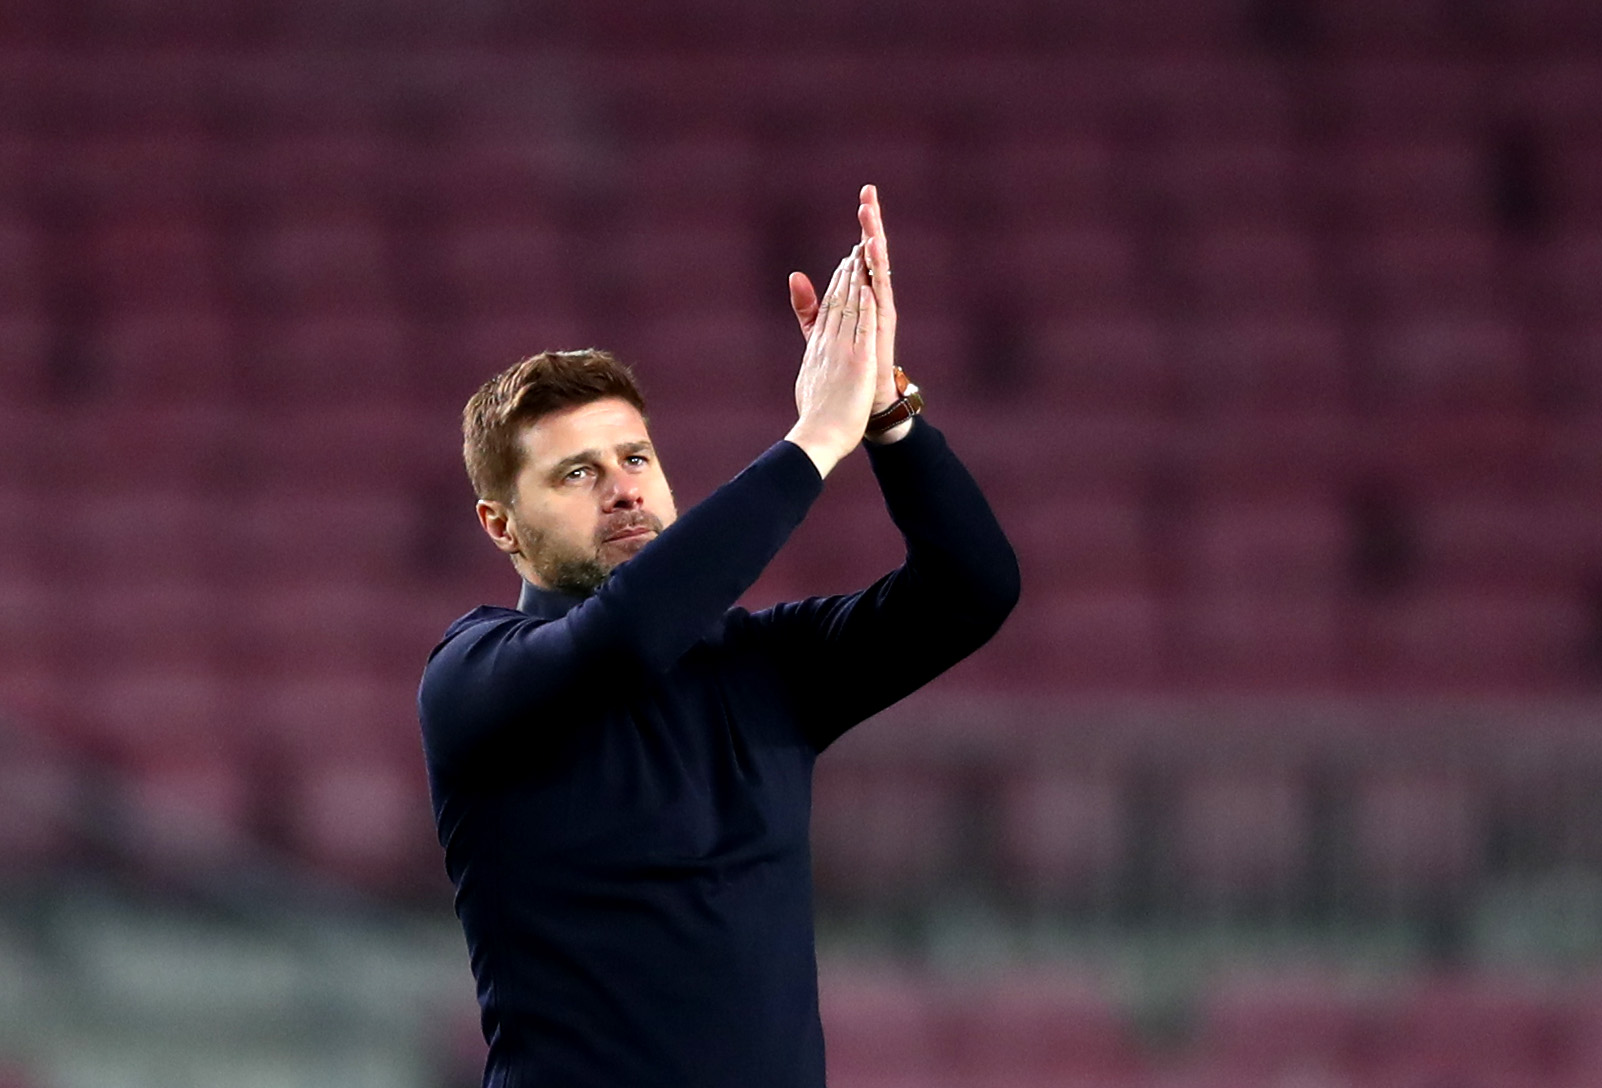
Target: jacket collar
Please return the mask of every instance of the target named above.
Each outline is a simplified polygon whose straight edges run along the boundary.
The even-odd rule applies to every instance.
[[[517,606],[518,610],[540,618],[553,619],[562,617],[572,608],[582,602],[585,598],[536,586],[524,579]]]

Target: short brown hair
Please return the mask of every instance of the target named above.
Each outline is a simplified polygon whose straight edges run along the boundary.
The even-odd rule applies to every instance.
[[[592,348],[566,351],[547,351],[524,359],[491,378],[472,395],[463,412],[463,454],[467,472],[479,499],[510,501],[522,463],[521,431],[525,425],[549,413],[615,396],[633,405],[645,417],[645,401],[630,369],[609,352]]]

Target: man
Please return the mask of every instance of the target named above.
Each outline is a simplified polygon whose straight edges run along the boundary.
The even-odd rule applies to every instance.
[[[525,580],[518,608],[481,607],[452,624],[428,661],[418,699],[435,814],[475,975],[489,1053],[484,1083],[495,1088],[823,1088],[824,1058],[817,1003],[808,838],[811,774],[816,755],[848,728],[910,693],[986,642],[1018,597],[1017,560],[981,494],[894,369],[894,304],[877,194],[868,186],[858,210],[863,236],[820,297],[803,274],[791,276],[790,297],[807,342],[796,385],[797,424],[735,478],[678,518],[630,373],[602,351],[547,353],[522,362],[483,386],[464,412],[464,452],[482,526]],[[832,468],[866,438],[873,468],[908,551],[903,565],[857,594],[785,603],[753,614],[734,606],[804,516]]]

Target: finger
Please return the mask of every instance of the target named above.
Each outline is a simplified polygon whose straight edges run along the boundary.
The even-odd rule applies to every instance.
[[[877,268],[877,264],[888,259],[882,213],[875,187],[866,185],[863,190],[864,198],[858,209],[858,216],[866,249],[873,267]]]
[[[864,283],[857,288],[857,296],[860,309],[855,328],[856,351],[868,362],[876,364],[877,324],[877,306],[872,288]]]
[[[861,249],[860,244],[853,248],[841,265],[836,279],[831,286],[828,315],[823,319],[825,336],[837,336],[849,309],[849,318],[854,321],[858,312],[853,293],[853,286],[861,275]]]
[[[788,285],[791,305],[800,325],[803,338],[808,337],[816,320],[819,306],[819,300],[816,290],[808,277],[802,272],[792,272],[789,278]]]
[[[893,287],[887,241],[877,206],[863,205],[868,223],[869,240],[866,244],[868,266],[882,318],[893,318],[894,312]]]
[[[812,332],[814,337],[827,334],[831,322],[837,324],[840,305],[840,284],[847,271],[850,260],[849,256],[841,261],[834,271],[828,286],[818,303],[818,314],[813,326]]]

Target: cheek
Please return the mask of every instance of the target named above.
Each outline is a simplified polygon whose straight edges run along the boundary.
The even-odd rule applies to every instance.
[[[576,503],[555,503],[542,506],[538,511],[516,518],[520,538],[525,544],[542,550],[554,546],[570,551],[574,548],[594,544],[594,512],[588,505]]]
[[[651,496],[650,508],[659,516],[665,525],[676,519],[676,510],[672,492],[665,479],[659,479],[656,483]]]

